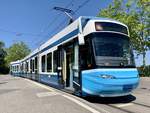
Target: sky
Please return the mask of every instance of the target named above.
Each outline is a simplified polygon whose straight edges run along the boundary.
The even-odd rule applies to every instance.
[[[74,20],[80,16],[96,16],[100,10],[101,9],[105,8],[109,5],[108,4],[112,3],[112,0],[0,0],[0,41],[4,42],[6,47],[10,47],[13,43],[21,41],[25,42],[29,47],[32,50],[36,49],[39,46],[61,30],[62,29],[67,26],[68,22],[68,17],[61,12],[53,9],[55,6],[60,7],[68,8],[74,11],[75,13],[73,16]],[[141,65],[141,61],[142,57],[141,56],[138,58],[136,58],[136,63],[137,65]],[[150,55],[150,52],[147,53],[146,62],[148,64],[150,64],[150,58],[148,58],[148,55]]]

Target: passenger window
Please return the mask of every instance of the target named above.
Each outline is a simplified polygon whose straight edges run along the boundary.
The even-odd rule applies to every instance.
[[[16,67],[16,71],[18,72],[18,64]]]
[[[47,56],[47,72],[52,72],[52,53],[48,53]]]
[[[38,60],[36,56],[35,58],[35,70],[37,70],[37,60]]]
[[[30,63],[26,62],[27,73],[29,70],[29,64]]]
[[[30,61],[30,72],[32,72],[32,58]]]
[[[41,62],[42,65],[42,72],[45,72],[45,55],[43,55],[42,57],[42,61],[41,59],[42,63]]]
[[[57,57],[57,51],[54,51],[53,54],[53,72],[57,72],[57,61],[58,57],[57,59],[58,55]]]
[[[35,62],[34,61],[36,60],[32,60],[33,64],[32,63],[33,73],[35,68],[34,65],[35,67]]]

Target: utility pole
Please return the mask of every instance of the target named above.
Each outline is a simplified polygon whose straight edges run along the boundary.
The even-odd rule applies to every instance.
[[[69,24],[71,24],[74,20],[73,20],[73,17],[71,16],[73,14],[75,13],[71,9],[62,8],[62,7],[55,7],[52,9],[57,10],[65,13],[64,14],[66,14],[70,18]],[[71,14],[71,15],[70,14]]]

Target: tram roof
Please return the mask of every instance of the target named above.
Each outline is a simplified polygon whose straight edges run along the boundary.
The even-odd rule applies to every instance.
[[[31,56],[33,56],[43,49],[44,47],[48,45],[48,43],[50,43],[53,38],[54,38],[61,33],[65,31],[65,30],[71,28],[69,27],[76,25],[74,26],[78,26],[79,22],[78,23],[79,19],[81,19],[82,18],[92,20],[104,21],[104,22],[108,21],[106,22],[112,22],[120,24],[126,26],[126,25],[116,20],[108,18],[99,17],[85,16],[80,16],[79,18],[74,21],[74,22],[67,26],[62,30],[53,36],[48,39],[50,40],[48,40],[43,44],[38,47],[38,48],[31,52],[31,53],[21,60],[16,61],[9,63],[12,64],[17,64],[29,59],[33,57]]]

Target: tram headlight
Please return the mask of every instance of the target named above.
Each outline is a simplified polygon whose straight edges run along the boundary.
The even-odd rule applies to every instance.
[[[102,74],[98,77],[105,79],[114,79],[117,78],[112,75]]]

